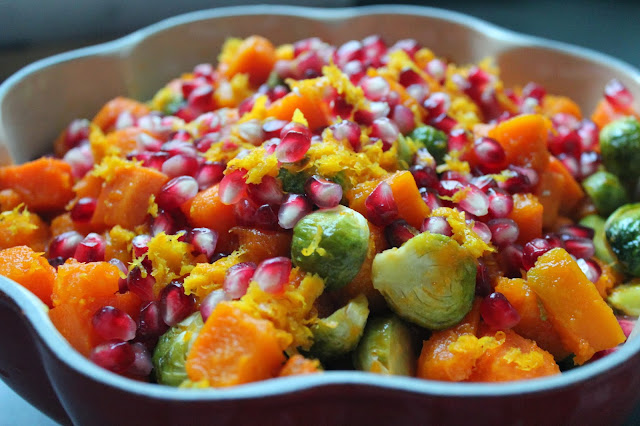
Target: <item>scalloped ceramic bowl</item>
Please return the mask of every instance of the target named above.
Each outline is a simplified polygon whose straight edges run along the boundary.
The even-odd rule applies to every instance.
[[[49,321],[46,308],[38,299],[11,281],[0,276],[0,377],[32,404],[59,422],[82,424],[295,424],[458,424],[491,425],[616,424],[626,419],[640,395],[640,339],[633,338],[616,353],[590,364],[550,378],[502,384],[471,384],[443,383],[403,377],[386,377],[358,372],[328,372],[318,375],[277,379],[220,390],[182,390],[129,380],[102,370],[73,350]],[[336,44],[378,32],[390,41],[411,37],[458,63],[469,63],[493,55],[507,85],[537,81],[553,93],[569,95],[587,111],[592,110],[609,78],[618,78],[640,99],[640,72],[613,58],[584,49],[516,34],[467,16],[436,9],[401,6],[387,6],[351,9],[315,9],[269,6],[243,8],[226,8],[192,13],[161,22],[113,42],[52,57],[26,67],[0,86],[0,143],[5,160],[26,161],[49,151],[54,137],[73,117],[90,116],[107,100],[119,94],[147,100],[164,82],[203,61],[213,61],[225,37],[263,34],[278,44],[316,35]]]

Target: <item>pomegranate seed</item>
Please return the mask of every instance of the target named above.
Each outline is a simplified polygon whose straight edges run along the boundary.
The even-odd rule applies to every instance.
[[[341,68],[347,63],[353,60],[361,61],[364,57],[364,53],[362,44],[360,41],[352,40],[345,43],[338,48],[334,53],[333,58],[334,62],[337,66]]]
[[[425,219],[422,224],[420,230],[422,232],[429,232],[444,235],[449,237],[453,235],[453,231],[450,225],[445,217],[437,216],[433,216]]]
[[[275,228],[278,220],[275,212],[273,207],[268,204],[263,204],[257,208],[253,222],[256,227],[266,229],[271,229]]]
[[[202,254],[208,259],[212,258],[214,254],[218,239],[218,234],[216,231],[206,228],[200,227],[202,228],[196,228],[190,229],[186,234],[184,241],[192,245],[193,249],[192,253],[196,256]]]
[[[606,100],[615,108],[621,109],[625,109],[631,106],[633,102],[633,97],[629,90],[617,79],[611,79],[606,85],[604,91],[604,95]]]
[[[183,204],[193,198],[198,192],[198,183],[192,176],[180,176],[172,179],[162,187],[156,199],[158,206],[163,209],[172,210],[179,208]]]
[[[440,82],[443,83],[446,75],[447,64],[443,60],[435,58],[428,62],[426,65],[425,71],[435,79]]]
[[[226,272],[223,285],[223,289],[227,296],[232,299],[238,299],[245,295],[256,269],[256,264],[252,262],[243,262],[232,266]]]
[[[489,227],[485,223],[475,220],[473,223],[472,229],[478,236],[481,240],[487,244],[491,242],[492,238],[492,233]],[[466,220],[468,226],[470,224],[470,220]]]
[[[71,149],[65,153],[63,160],[71,166],[72,175],[79,179],[85,176],[94,166],[94,158],[89,144],[85,143]]]
[[[200,165],[195,175],[196,182],[198,183],[198,187],[201,191],[208,188],[222,180],[224,174],[225,165],[219,162],[214,162],[206,161]]]
[[[284,229],[292,229],[300,219],[308,214],[312,211],[312,206],[309,200],[305,196],[293,193],[288,195],[284,203],[280,207],[278,214],[278,224]]]
[[[282,130],[288,123],[287,121],[274,119],[263,122],[262,129],[265,139],[269,139],[279,137]]]
[[[450,133],[454,128],[457,124],[457,121],[451,117],[445,114],[443,114],[430,121],[430,124],[434,127],[446,133]]]
[[[485,323],[489,325],[490,327],[498,329],[508,329],[517,325],[520,320],[520,315],[503,294],[499,292],[494,292],[483,299],[480,307],[481,315]]]
[[[437,189],[439,195],[442,196],[451,197],[464,188],[463,184],[456,180],[443,179],[439,183]]]
[[[48,256],[51,258],[55,258],[59,257],[65,260],[73,256],[80,242],[83,241],[83,236],[75,231],[68,231],[53,238],[49,245],[48,252]]]
[[[579,161],[579,174],[582,179],[584,179],[595,173],[599,168],[601,164],[601,155],[594,151],[586,151],[581,153]]]
[[[389,84],[383,77],[377,76],[375,77],[366,77],[361,80],[360,85],[364,92],[365,97],[372,101],[380,101],[384,99],[388,94],[390,90]]]
[[[295,162],[303,159],[311,144],[311,138],[309,135],[308,131],[299,131],[295,129],[284,132],[287,128],[286,125],[282,132],[281,141],[276,148],[275,153],[277,158],[280,162],[289,163]]]
[[[438,196],[436,190],[432,189],[421,188],[421,195],[424,201],[427,205],[431,211],[432,211],[438,208],[443,207],[443,203]]]
[[[209,84],[204,84],[195,88],[189,95],[187,99],[188,105],[193,108],[200,112],[210,111],[214,109],[213,87]]]
[[[359,84],[361,80],[366,76],[366,70],[363,64],[360,61],[354,60],[345,64],[342,68],[343,73],[347,75],[352,83],[355,85]]]
[[[412,58],[413,58],[415,54],[421,47],[416,40],[412,39],[404,39],[396,42],[389,50],[391,51],[402,50],[406,53]]]
[[[136,266],[129,273],[127,277],[127,286],[130,291],[138,296],[144,301],[152,301],[155,297],[153,290],[155,282],[155,278],[149,273],[145,269],[144,273],[141,268]]]
[[[433,167],[429,167],[417,165],[409,167],[409,170],[412,174],[416,183],[419,188],[434,188],[438,186],[439,181],[435,170]]]
[[[276,294],[282,292],[285,286],[289,281],[289,276],[292,268],[291,259],[284,257],[276,257],[262,261],[257,267],[253,276],[253,281],[256,281],[262,290],[268,293]]]
[[[426,84],[424,80],[416,71],[409,67],[407,67],[400,71],[398,78],[398,81],[402,86],[407,87],[415,84],[420,85]]]
[[[420,104],[424,104],[424,103],[429,95],[429,90],[428,86],[419,84],[414,84],[407,87],[406,90],[407,94],[414,99]]]
[[[499,247],[515,243],[519,235],[519,228],[516,222],[508,218],[491,219],[487,224],[492,234],[492,242]]]
[[[445,93],[441,92],[436,92],[432,94],[424,101],[423,106],[427,111],[428,117],[433,118],[440,116],[446,113],[449,109],[451,101],[449,95]]]
[[[384,226],[390,223],[398,217],[398,208],[394,198],[393,192],[390,186],[387,182],[384,181],[379,183],[369,196],[365,199],[365,204],[367,219],[374,224],[380,226]]]
[[[245,182],[246,171],[240,169],[231,172],[223,177],[219,185],[219,194],[221,202],[228,205],[234,204],[240,201],[245,195],[247,185]]]
[[[599,130],[593,121],[584,119],[581,123],[577,131],[580,138],[581,148],[586,151],[595,149],[598,143],[599,139]]]
[[[580,136],[576,130],[572,130],[565,133],[560,133],[549,139],[548,144],[549,151],[553,154],[557,156],[561,154],[565,154],[573,156],[579,155],[581,148],[581,144],[582,144]]]
[[[544,235],[544,239],[550,243],[552,248],[557,248],[559,247],[564,248],[564,242],[561,237],[554,233],[548,233]]]
[[[304,39],[295,42],[293,45],[294,53],[294,57],[298,56],[302,53],[311,50],[316,50],[323,46],[324,42],[320,38],[316,37]]]
[[[127,313],[117,308],[110,306],[104,306],[95,313],[92,318],[92,324],[95,331],[103,338],[108,340],[115,339],[126,341],[132,340],[135,336],[136,332],[136,323]]]
[[[295,74],[301,78],[314,78],[320,76],[322,68],[325,64],[325,62],[318,52],[314,51],[307,51],[297,57],[294,66]]]
[[[128,274],[128,270],[125,264],[120,260],[116,258],[112,258],[108,262],[118,267],[119,271],[120,271],[120,275],[118,283],[119,287],[119,293],[123,294],[128,291],[127,280],[126,278]]]
[[[97,346],[92,350],[89,357],[93,362],[101,367],[116,373],[122,373],[132,366],[135,360],[135,354],[130,344],[119,340],[113,340]]]
[[[142,307],[138,320],[137,336],[146,339],[160,336],[169,328],[162,319],[160,309],[160,305],[158,301],[151,301]]]
[[[535,99],[539,105],[542,101],[542,100],[546,94],[546,90],[541,86],[532,82],[528,82],[525,86],[522,91],[522,99],[531,98]]]
[[[347,141],[350,145],[354,151],[358,152],[361,147],[360,136],[361,138],[361,130],[359,126],[354,122],[348,120],[344,120],[340,122],[332,125],[330,128],[332,131],[334,138],[339,141]]]
[[[394,106],[391,117],[396,126],[401,134],[405,135],[409,133],[415,129],[416,125],[415,121],[415,117],[412,111],[404,105],[399,104]]]
[[[475,294],[482,297],[485,297],[492,293],[493,289],[491,283],[489,272],[486,266],[483,262],[479,260],[477,266],[476,281]]]
[[[162,172],[163,163],[170,158],[169,154],[165,152],[156,152],[152,153],[144,152],[143,153],[135,154],[129,159],[134,159],[138,161],[142,161],[144,166],[155,169]]]
[[[488,192],[489,192],[489,205],[488,210],[490,214],[493,218],[504,218],[508,216],[513,210],[513,197],[505,191],[499,189],[495,189],[491,188]]]
[[[440,179],[443,180],[452,181],[456,181],[460,183],[464,186],[466,186],[470,181],[468,175],[464,174],[460,172],[451,170],[447,170],[441,174]]]
[[[135,356],[134,362],[132,364],[127,370],[126,373],[133,376],[142,378],[149,376],[153,368],[150,352],[145,345],[139,342],[134,343],[130,344]]]
[[[469,143],[469,137],[464,129],[453,129],[449,134],[448,147],[450,151],[456,151],[463,152],[466,148]]]
[[[206,296],[202,301],[200,307],[200,311],[203,321],[206,322],[209,317],[219,303],[226,300],[230,300],[225,291],[221,289],[213,291]]]
[[[492,194],[491,190],[499,188],[496,180],[492,176],[488,175],[480,175],[482,176],[473,177],[470,182],[472,184],[490,196]]]
[[[349,119],[353,110],[353,106],[346,101],[344,97],[335,95],[336,96],[331,96],[329,102],[330,110],[334,117],[344,119]]]
[[[486,173],[495,173],[503,169],[506,165],[506,155],[504,150],[500,144],[495,140],[488,137],[481,137],[475,141],[473,149],[480,164],[481,169]]]
[[[174,326],[192,313],[195,305],[195,299],[193,295],[186,295],[182,284],[176,281],[173,281],[163,289],[160,296],[160,310],[163,321],[169,326]]]
[[[198,170],[198,161],[195,157],[178,154],[168,159],[162,163],[161,171],[170,178],[175,178],[181,176],[195,176]]]
[[[599,265],[595,261],[588,259],[578,258],[577,263],[582,271],[590,281],[594,283],[598,281],[601,275],[602,271]]]
[[[145,255],[148,251],[148,244],[152,237],[149,235],[144,234],[140,234],[135,236],[132,240],[132,253],[135,259]]]
[[[572,237],[578,238],[593,239],[595,234],[594,229],[589,227],[576,224],[562,226],[558,231],[562,239],[568,239]]]
[[[169,141],[162,145],[161,150],[167,153],[170,157],[178,155],[182,155],[190,157],[197,157],[197,151],[193,144],[179,139],[175,139]]]
[[[94,233],[90,233],[78,244],[73,256],[77,261],[86,263],[93,262],[105,261],[105,252],[106,244],[103,238],[98,234]]]
[[[381,58],[385,55],[387,50],[387,46],[385,42],[380,35],[371,35],[362,40],[362,44],[364,52],[364,62],[368,63],[375,67],[378,67],[382,65]]]
[[[67,150],[69,150],[78,146],[83,142],[88,140],[90,131],[90,124],[89,120],[85,119],[74,119],[67,127],[64,136],[64,145]]]
[[[135,120],[131,113],[128,111],[124,111],[119,114],[117,118],[114,126],[115,130],[119,130],[134,126],[135,124]]]
[[[336,183],[318,176],[314,175],[307,180],[305,184],[305,192],[311,202],[321,208],[331,208],[337,206],[341,201],[343,194],[342,187]]]
[[[617,319],[623,331],[624,335],[628,338],[632,332],[635,326],[636,322],[636,320],[632,320],[618,317]]]
[[[504,271],[506,277],[513,278],[521,277],[521,270],[523,267],[523,250],[522,246],[515,244],[500,248],[499,257],[499,261]]]
[[[263,141],[265,137],[262,127],[261,123],[257,119],[253,119],[242,123],[237,126],[237,130],[240,137],[246,142],[256,146],[260,145]]]
[[[554,245],[547,240],[542,238],[536,238],[524,245],[523,250],[522,262],[525,270],[528,270],[535,265],[535,263],[540,256],[554,248]]]
[[[567,252],[574,256],[578,258],[588,259],[594,256],[595,252],[594,242],[590,239],[577,237],[572,237],[564,240],[564,246]]]
[[[483,216],[488,213],[489,199],[487,195],[475,186],[471,185],[464,186],[464,198],[458,202],[458,206],[462,209],[476,216]]]
[[[259,184],[247,184],[247,194],[251,199],[260,205],[264,204],[279,205],[283,202],[284,195],[279,182],[277,179],[271,176],[264,176]]]
[[[417,230],[411,226],[404,220],[400,219],[395,221],[391,223],[385,227],[385,236],[387,241],[391,247],[401,247],[404,243],[418,234]]]
[[[193,74],[197,77],[201,77],[210,82],[212,82],[215,78],[215,70],[212,64],[207,63],[203,63],[195,66],[193,70]]]
[[[580,179],[580,166],[578,160],[573,156],[563,153],[557,155],[558,159],[574,178]]]

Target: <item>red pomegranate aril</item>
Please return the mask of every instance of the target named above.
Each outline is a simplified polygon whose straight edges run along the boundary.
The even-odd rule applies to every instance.
[[[487,244],[491,242],[492,238],[492,233],[489,227],[484,223],[480,221],[476,220],[473,222],[472,229],[478,236],[481,240]],[[467,225],[469,225],[471,221],[467,219]]]
[[[383,77],[377,76],[375,77],[366,77],[361,80],[360,85],[364,92],[365,97],[372,101],[379,101],[383,100],[388,94],[390,90],[389,84]]]
[[[600,154],[594,151],[585,151],[581,153],[579,161],[579,173],[581,178],[584,179],[590,176],[596,172],[599,168],[602,162]]]
[[[181,205],[190,200],[197,195],[199,187],[198,183],[192,176],[180,176],[172,179],[162,187],[156,199],[158,206],[163,209],[170,210],[178,209]]]
[[[136,336],[145,339],[161,336],[169,328],[162,319],[160,308],[160,303],[157,301],[151,301],[141,308],[141,309],[137,324],[138,324]]]
[[[86,223],[90,221],[95,211],[97,204],[97,199],[90,197],[82,197],[75,203],[70,212],[70,216],[73,221],[76,222]]]
[[[563,165],[575,179],[580,179],[580,165],[578,160],[574,156],[563,153],[557,155],[557,157]]]
[[[115,373],[121,373],[126,371],[135,362],[135,354],[130,344],[121,340],[112,340],[98,345],[91,351],[89,359],[99,366]]]
[[[208,63],[202,63],[195,66],[193,70],[193,74],[197,77],[201,77],[210,82],[214,81],[216,72],[212,64]]]
[[[448,147],[449,151],[456,151],[463,152],[467,147],[470,143],[467,133],[464,129],[458,128],[459,129],[454,129],[449,132]]]
[[[198,160],[194,157],[181,154],[178,154],[164,161],[160,170],[170,178],[174,178],[180,176],[194,176],[198,170]]]
[[[628,338],[632,332],[636,324],[637,320],[635,319],[625,318],[621,317],[617,317],[617,319],[620,325],[625,336]]]
[[[233,205],[233,212],[236,219],[238,225],[243,226],[251,226],[255,225],[256,213],[259,206],[250,199],[244,198],[239,201]]]
[[[519,235],[519,229],[517,223],[511,219],[507,218],[490,219],[487,224],[492,234],[492,241],[495,245],[500,247],[512,244],[516,242]]]
[[[444,235],[449,237],[453,235],[453,231],[452,228],[445,217],[437,216],[432,216],[425,219],[422,224],[420,230],[422,232],[429,232]]]
[[[203,321],[206,322],[209,317],[219,303],[223,301],[231,299],[223,289],[217,289],[208,294],[202,301],[199,308]]]
[[[68,231],[53,238],[49,244],[48,253],[49,258],[61,257],[65,260],[73,256],[79,244],[84,238],[82,235],[75,231]]]
[[[439,182],[435,169],[432,167],[428,167],[420,165],[415,165],[408,168],[414,178],[416,183],[419,188],[434,188],[438,186]]]
[[[277,215],[274,209],[275,208],[268,204],[263,204],[256,209],[254,218],[253,223],[257,228],[268,229],[272,229],[276,227],[277,221]]]
[[[546,239],[542,238],[535,238],[523,246],[522,262],[524,269],[528,270],[535,265],[535,263],[540,256],[556,247]]]
[[[464,185],[460,182],[456,180],[445,179],[440,181],[436,189],[437,189],[439,196],[451,197],[464,188]]]
[[[374,67],[378,67],[382,65],[382,57],[387,53],[387,47],[386,43],[381,36],[377,35],[371,35],[362,40],[362,42],[364,53],[364,62],[368,63]]]
[[[289,123],[283,120],[274,119],[270,120],[264,122],[262,126],[262,130],[264,133],[264,138],[269,139],[279,137],[283,128]]]
[[[443,60],[435,58],[428,62],[426,65],[425,71],[435,79],[440,82],[443,82],[446,76],[447,64]]]
[[[148,252],[148,244],[152,237],[146,234],[139,234],[134,237],[131,242],[132,246],[132,253],[134,258],[140,257],[144,255]]]
[[[201,254],[206,256],[207,259],[211,259],[214,254],[218,239],[218,233],[215,231],[208,228],[201,227],[190,229],[186,234],[185,241],[193,246],[193,254],[197,256]]]
[[[336,65],[340,68],[350,61],[355,60],[363,60],[364,54],[362,43],[360,41],[352,40],[347,42],[342,45],[334,52],[333,59]]]
[[[516,278],[521,277],[521,269],[523,269],[523,247],[517,244],[513,244],[500,248],[498,260],[504,271],[504,275],[509,278]]]
[[[488,269],[484,263],[479,260],[477,266],[476,279],[475,294],[478,296],[485,297],[492,293],[493,289],[491,283],[491,281]]]
[[[257,267],[253,276],[253,281],[257,282],[260,288],[267,293],[277,294],[282,292],[285,286],[289,281],[289,277],[292,266],[291,259],[284,257],[276,257],[262,261]]]
[[[503,169],[506,165],[506,155],[504,150],[500,144],[494,139],[487,137],[481,137],[475,141],[473,149],[483,171],[491,173],[492,172],[497,172]]]
[[[424,103],[429,95],[430,91],[428,86],[424,85],[417,84],[413,84],[406,88],[406,93],[420,104]]]
[[[366,215],[368,220],[374,224],[380,226],[386,226],[398,217],[398,208],[391,187],[387,182],[383,181],[377,185],[375,189],[371,193],[365,200]]]
[[[309,200],[305,196],[298,194],[288,194],[287,198],[281,206],[278,212],[278,225],[284,229],[292,229],[300,219],[308,214],[312,211],[312,206]]]
[[[136,322],[125,312],[112,306],[104,306],[95,313],[92,318],[92,324],[95,331],[103,338],[107,340],[116,339],[127,341],[134,339],[136,334]]]
[[[132,364],[126,371],[127,374],[137,377],[142,378],[148,377],[153,368],[150,352],[144,344],[140,342],[136,342],[130,344],[135,356],[134,362]]]
[[[599,141],[599,130],[593,121],[585,119],[580,124],[578,128],[577,132],[580,138],[581,146],[582,150],[586,151],[595,149]]]
[[[456,120],[445,114],[443,114],[430,121],[430,124],[434,127],[446,133],[450,133],[454,128],[458,124]]]
[[[474,176],[469,182],[490,196],[492,194],[491,190],[498,189],[498,184],[494,178],[490,175],[483,175],[479,176]]]
[[[400,219],[393,222],[386,226],[384,231],[386,239],[390,246],[391,247],[399,247],[412,238],[418,234],[417,230],[411,226],[404,220]]]
[[[423,200],[427,205],[431,211],[432,211],[438,208],[443,207],[443,204],[437,193],[436,189],[426,188],[420,188],[421,195]]]
[[[448,111],[450,104],[450,98],[448,94],[441,92],[435,92],[428,97],[424,102],[423,105],[427,112],[429,118],[434,118],[440,116],[444,114]]]
[[[124,262],[116,258],[112,258],[108,262],[118,267],[119,271],[120,271],[120,275],[118,283],[119,287],[119,293],[123,294],[128,291],[127,281],[128,269]]]
[[[308,38],[297,41],[293,44],[294,53],[294,57],[298,56],[302,53],[311,50],[316,50],[320,48],[324,43],[320,38],[316,37],[311,37],[313,38]]]
[[[227,296],[232,299],[238,299],[244,296],[257,268],[256,264],[252,262],[243,262],[232,266],[226,272],[223,284],[223,289]]]
[[[558,231],[562,239],[568,239],[572,237],[580,238],[593,239],[595,234],[594,229],[586,226],[575,224],[570,225],[566,225],[561,227]]]
[[[187,99],[188,105],[192,107],[201,112],[210,111],[214,109],[213,87],[208,84],[204,84],[195,88],[189,95]]]
[[[336,183],[318,176],[313,175],[305,182],[305,192],[310,201],[320,208],[331,208],[337,206],[342,199],[343,193],[342,187]]]
[[[564,242],[562,238],[558,235],[555,233],[546,233],[543,237],[546,241],[550,243],[552,248],[564,248]]]
[[[391,118],[396,125],[398,129],[401,134],[407,134],[414,130],[416,126],[415,117],[413,112],[407,107],[401,104],[399,104],[394,106],[392,111]]]
[[[591,282],[596,283],[599,279],[602,273],[601,266],[600,268],[599,264],[591,259],[578,258],[577,263],[582,271]]]
[[[139,297],[144,301],[150,301],[156,298],[155,297],[153,289],[155,282],[155,278],[149,273],[141,268],[136,266],[129,273],[127,277],[127,283],[128,289]]]
[[[64,145],[66,148],[68,150],[78,146],[84,141],[88,140],[90,131],[90,124],[89,120],[85,119],[75,119],[67,126],[64,137]]]
[[[347,141],[350,145],[354,151],[358,152],[360,150],[361,146],[360,138],[362,133],[360,127],[354,121],[344,120],[340,122],[332,125],[330,128],[332,131],[334,138],[339,141]]]
[[[382,117],[374,120],[371,126],[371,137],[376,137],[383,141],[384,144],[391,144],[396,141],[399,135],[399,130],[396,124],[387,117]]]
[[[539,175],[534,169],[526,167],[522,167],[513,165],[509,165],[509,169],[517,173],[518,175],[525,176],[531,188],[535,187],[539,181]]]
[[[495,329],[510,329],[519,323],[520,319],[520,315],[503,294],[495,291],[483,299],[480,308],[482,318],[486,324]]]
[[[582,144],[580,136],[576,130],[572,130],[565,133],[560,133],[549,138],[548,145],[549,151],[554,155],[566,154],[574,156],[580,155],[581,145]]]
[[[100,235],[96,233],[90,233],[78,244],[73,256],[77,261],[86,263],[93,262],[105,261],[105,253],[106,243]]]
[[[71,171],[74,177],[79,179],[85,176],[94,166],[94,158],[89,143],[84,143],[67,151],[63,157],[63,160],[71,166]]]
[[[247,184],[245,182],[246,170],[238,169],[224,176],[220,182],[219,187],[219,196],[222,203],[229,205],[237,203],[245,196]]]
[[[458,202],[458,206],[462,209],[476,216],[484,216],[488,213],[489,199],[485,193],[473,185],[466,185],[463,190],[463,198]]]
[[[290,131],[285,133],[275,150],[275,155],[280,162],[287,163],[292,163],[303,159],[311,145],[311,138],[305,131],[304,133],[296,131]]]
[[[594,244],[592,240],[587,238],[573,237],[564,240],[564,247],[566,251],[577,258],[589,259],[594,256],[595,252]]]
[[[144,152],[139,154],[136,154],[134,158],[138,160],[138,161],[142,161],[144,166],[155,169],[161,172],[164,162],[168,160],[171,156],[166,152],[156,152],[150,153]]]
[[[250,198],[259,205],[266,204],[275,205],[279,205],[283,202],[284,195],[279,182],[276,178],[267,175],[263,177],[261,182],[258,184],[247,184],[247,193]]]
[[[407,87],[416,84],[425,84],[424,80],[413,68],[407,67],[400,71],[398,78],[398,81],[402,86]]]
[[[366,73],[366,69],[362,63],[362,62],[355,60],[346,63],[342,68],[343,73],[347,75],[352,83],[352,84],[357,85],[359,84],[361,80],[365,77]]]
[[[498,188],[492,188],[488,190],[489,198],[489,214],[494,218],[504,218],[510,215],[513,210],[514,203],[513,201],[513,197],[505,191]]]
[[[396,42],[389,50],[391,51],[402,50],[407,53],[412,59],[416,53],[421,47],[415,39],[404,39]]]
[[[206,161],[200,165],[195,175],[196,182],[198,183],[198,187],[200,191],[204,190],[208,188],[221,181],[224,176],[225,165],[220,162],[216,162]]]
[[[331,113],[337,118],[338,116],[342,119],[346,119],[350,118],[353,110],[353,106],[346,101],[343,96],[336,96],[329,101],[329,105]]]
[[[619,109],[623,109],[629,108],[632,104],[634,99],[631,93],[620,81],[616,79],[611,79],[606,85],[604,91],[605,100],[615,108]]]
[[[298,56],[294,64],[294,74],[298,76],[301,79],[320,77],[322,68],[325,64],[318,52],[312,51],[307,51]]]
[[[163,321],[169,326],[174,326],[192,313],[195,306],[195,299],[193,295],[186,295],[182,284],[176,281],[173,281],[163,289],[160,296],[160,310]]]

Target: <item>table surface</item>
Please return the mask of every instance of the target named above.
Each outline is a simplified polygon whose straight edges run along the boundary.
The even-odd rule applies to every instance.
[[[567,0],[560,2],[549,0],[529,0],[514,2],[502,0],[490,0],[478,2],[472,0],[460,1],[453,0],[445,5],[451,9],[470,14],[510,29],[592,48],[622,59],[637,67],[640,66],[640,51],[637,47],[640,37],[635,20],[626,18],[630,16],[640,16],[640,2],[628,0],[614,3],[595,0]],[[39,58],[62,51],[105,40],[104,35],[91,34],[86,40],[61,40],[54,43],[4,46],[0,46],[0,82],[21,67]],[[0,426],[28,425],[53,426],[57,424],[34,408],[0,381]],[[629,426],[640,424],[640,406],[624,425]],[[193,1],[185,0],[181,10],[167,10],[167,16],[191,9]],[[422,4],[443,7],[440,3],[421,1],[402,1],[406,3]],[[357,5],[379,3],[392,3],[388,0],[372,1],[353,1]],[[148,24],[141,16],[138,27]],[[165,17],[157,15],[156,20]],[[136,29],[130,26],[127,31]]]

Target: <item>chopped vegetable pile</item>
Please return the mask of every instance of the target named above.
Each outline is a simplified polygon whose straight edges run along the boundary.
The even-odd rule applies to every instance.
[[[165,85],[147,104],[121,97],[108,101],[92,120],[75,119],[54,142],[54,156],[0,169],[0,273],[23,285],[48,305],[51,321],[75,349],[102,367],[131,378],[179,387],[224,387],[283,376],[347,369],[436,380],[485,382],[518,380],[553,375],[608,355],[625,342],[640,312],[640,211],[639,197],[640,127],[630,91],[612,79],[590,120],[569,97],[549,94],[535,82],[507,89],[490,59],[475,65],[455,65],[411,39],[389,45],[378,35],[332,47],[316,37],[277,47],[261,36],[226,41],[216,65],[202,64]]]

